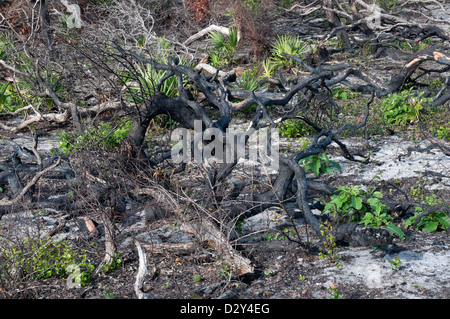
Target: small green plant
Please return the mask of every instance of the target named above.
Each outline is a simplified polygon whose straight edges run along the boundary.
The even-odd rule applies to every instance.
[[[285,9],[288,9],[293,5],[294,1],[294,0],[282,0],[280,6]]]
[[[294,66],[295,62],[294,60],[284,57],[281,53],[286,53],[295,56],[302,56],[305,51],[307,47],[307,43],[303,41],[300,37],[294,37],[287,34],[278,36],[275,40],[275,42],[272,46],[272,58],[274,62],[278,65],[283,68],[290,68]]]
[[[258,78],[257,69],[256,70],[255,68],[244,71],[241,76],[237,78],[235,86],[238,88],[240,88],[251,91],[255,91],[258,87],[259,82]]]
[[[450,227],[450,221],[449,212],[441,211],[436,211],[421,218],[421,220],[417,223],[416,228],[421,230],[425,232],[432,232],[440,230],[445,231]],[[435,193],[427,194],[425,192],[425,179],[421,175],[416,182],[416,186],[411,186],[410,193],[413,197],[415,201],[425,205],[432,206],[439,204],[443,204],[445,203],[434,194]],[[416,221],[420,214],[424,212],[424,208],[420,206],[415,206],[416,213],[403,222],[405,227],[410,227],[416,223]]]
[[[92,147],[102,148],[111,150],[119,147],[121,142],[127,135],[133,122],[128,121],[115,127],[108,123],[101,123],[96,127],[93,126],[86,129],[86,130],[83,134],[73,133],[69,133],[62,130],[59,134],[60,139],[59,148],[66,157],[78,150],[87,150],[92,149]]]
[[[339,293],[338,288],[339,287],[334,284],[335,283],[331,283],[328,289],[331,295],[331,298],[329,299],[342,299],[342,297]]]
[[[340,217],[344,217],[344,222],[355,221],[359,221],[359,216],[356,214],[363,209],[363,201],[366,194],[362,189],[361,186],[339,186],[337,190],[337,194],[331,196],[331,200],[324,206],[323,212],[330,211],[332,217],[335,218]]]
[[[80,270],[79,277],[79,283],[82,287],[91,280],[94,266],[88,262],[86,254],[80,254],[70,247],[67,241],[54,241],[50,238],[43,238],[39,239],[25,239],[21,244],[15,245],[11,245],[3,250],[0,254],[0,259],[2,263],[3,277],[10,280],[19,279],[17,276],[25,277],[34,280],[41,280],[47,278],[67,278],[70,273],[69,269],[75,265]]]
[[[213,45],[213,49],[209,51],[209,61],[214,68],[220,69],[228,65],[232,65],[238,43],[239,42],[237,28],[231,26],[228,36],[226,37],[221,33],[217,31],[210,32],[210,37],[206,41]]]
[[[414,95],[411,90],[404,90],[403,92],[390,94],[382,101],[381,108],[382,113],[383,111],[383,117],[386,123],[391,126],[404,126],[412,123],[418,120],[420,116],[420,114],[426,103],[430,102],[430,99],[422,97],[423,93],[422,91],[418,96]]]
[[[331,200],[327,203],[325,205],[323,212],[329,211],[332,217],[344,222],[355,222],[378,229],[378,228],[385,227],[392,234],[394,234],[404,239],[404,234],[402,230],[393,224],[393,218],[388,213],[387,207],[380,200],[383,196],[379,191],[364,191],[361,186],[353,186],[339,186],[337,190],[337,194],[331,196]]]
[[[316,177],[322,174],[329,174],[333,173],[333,167],[340,170],[341,168],[340,164],[334,161],[328,159],[326,153],[322,153],[315,155],[311,155],[301,160],[300,160],[299,164],[304,164],[303,168],[306,172],[311,171]]]
[[[119,254],[118,253],[114,255],[111,262],[106,264],[101,267],[103,273],[106,274],[110,273],[120,268],[122,264],[122,259],[121,259]]]
[[[230,278],[231,274],[231,265],[225,261],[223,257],[220,257],[217,259],[218,263],[217,268],[218,268],[220,272],[219,275],[221,277]]]
[[[332,263],[339,267],[343,267],[339,260],[342,257],[338,253],[337,246],[336,248],[336,243],[333,231],[333,225],[327,221],[324,222],[320,224],[320,228],[321,228],[320,232],[324,239],[323,246],[326,252],[320,252],[319,255],[320,257],[328,262]]]
[[[399,257],[397,255],[394,259],[390,260],[389,261],[390,264],[392,264],[392,270],[394,271],[398,271],[400,266],[402,265],[402,263]]]
[[[263,240],[266,241],[286,240],[287,240],[287,237],[282,235],[282,233],[280,232],[278,232],[273,234],[272,233],[264,234],[262,237]]]
[[[177,79],[175,75],[165,78],[169,71],[165,70],[158,70],[153,68],[151,64],[146,64],[144,65],[137,65],[135,73],[125,72],[122,75],[122,82],[126,85],[127,89],[123,95],[125,100],[139,104],[143,102],[143,100],[146,96],[153,95],[158,92],[173,98],[179,96]],[[160,37],[158,40],[158,49],[153,54],[155,61],[159,63],[167,64],[168,60],[173,44],[164,38]],[[180,65],[193,66],[185,57],[182,57],[177,60],[177,64]],[[185,85],[188,84],[187,78],[183,77],[183,81]],[[159,82],[163,79],[165,80],[161,83]],[[156,50],[152,48],[154,52]]]
[[[377,0],[376,3],[376,4],[380,6],[384,9],[389,11],[396,8],[394,7],[398,6],[397,5],[399,1],[400,0]]]
[[[341,87],[336,87],[332,89],[333,98],[335,99],[346,100],[352,99],[355,97],[355,93],[348,89],[349,88]]]
[[[441,125],[438,127],[432,128],[432,131],[434,135],[441,139],[443,139],[449,141],[450,141],[450,124],[448,123],[445,125]]]
[[[128,90],[125,96],[126,100],[134,101],[141,104],[143,97],[150,95],[154,95],[157,91],[169,97],[175,98],[179,95],[178,90],[178,84],[176,76],[173,75],[163,81],[158,88],[160,80],[166,76],[168,72],[167,70],[156,70],[149,64],[137,67],[139,74],[138,78],[139,86],[132,85],[128,86]],[[124,83],[128,83],[136,80],[131,77],[125,75],[123,79]],[[186,58],[181,58],[178,64],[181,65],[190,65]],[[163,63],[167,63],[167,57],[163,54],[161,61]],[[187,80],[183,79],[184,84],[187,84]]]
[[[273,271],[269,269],[265,269],[267,270],[264,270],[264,274],[267,276],[272,274],[273,272]]]
[[[394,219],[387,214],[387,209],[385,205],[381,203],[380,199],[384,196],[379,192],[373,192],[370,199],[369,197],[366,201],[370,206],[371,210],[370,212],[366,212],[362,218],[361,218],[360,222],[366,226],[370,225],[375,228],[380,228],[381,226],[390,222]]]
[[[244,225],[244,220],[240,219],[238,219],[235,223],[235,230],[238,234],[242,234],[243,233],[243,229],[242,228]]]
[[[263,78],[272,78],[277,70],[277,64],[273,62],[270,58],[267,58],[263,60],[262,64],[263,70],[263,74],[260,76]]]
[[[293,138],[302,136],[307,135],[307,136],[313,133],[313,130],[303,121],[299,119],[289,119],[284,121],[279,125],[279,126],[281,134],[286,137]]]
[[[107,288],[103,291],[103,295],[108,299],[114,299],[114,294],[110,289],[109,287]]]
[[[397,46],[402,50],[410,52],[416,52],[422,50],[426,48],[431,44],[433,43],[432,39],[430,38],[426,38],[428,39],[424,39],[424,41],[415,42],[411,43],[406,41],[395,40],[394,43],[396,45],[393,45],[389,46],[394,48]]]
[[[194,281],[198,282],[202,280],[202,279],[201,275],[197,274],[195,274],[193,275]]]

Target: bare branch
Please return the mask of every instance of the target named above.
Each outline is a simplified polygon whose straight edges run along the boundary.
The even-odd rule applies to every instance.
[[[22,190],[14,199],[10,200],[4,199],[0,200],[0,207],[11,206],[17,204],[24,196],[31,187],[36,184],[37,181],[44,175],[49,171],[53,169],[60,164],[61,160],[59,157],[56,162],[43,170],[37,173],[27,184]]]

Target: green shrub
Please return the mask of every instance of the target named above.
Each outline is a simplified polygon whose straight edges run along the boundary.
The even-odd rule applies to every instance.
[[[28,239],[17,245],[10,244],[7,248],[3,249],[0,254],[2,278],[6,280],[16,280],[24,278],[28,278],[34,280],[39,280],[47,278],[67,278],[70,274],[70,267],[77,266],[80,270],[80,284],[83,286],[91,280],[92,275],[94,268],[93,264],[88,263],[86,254],[80,254],[70,247],[67,241],[54,241],[50,238],[40,239]]]
[[[450,227],[450,223],[449,212],[439,211],[429,214],[424,217],[417,223],[416,228],[425,232],[444,231]],[[416,208],[416,213],[405,221],[404,226],[409,227],[415,223],[418,217],[425,210],[421,207],[417,206]],[[443,203],[441,201],[437,201],[435,196],[427,196],[425,201],[421,203],[426,204],[433,206],[439,203]]]
[[[328,159],[327,155],[325,153],[321,153],[316,155],[311,155],[301,160],[299,164],[304,164],[303,168],[306,172],[311,171],[316,177],[322,174],[329,174],[333,173],[333,167],[340,170],[342,167],[338,163]]]
[[[122,264],[122,259],[121,259],[119,254],[118,253],[113,256],[113,260],[109,263],[106,264],[102,266],[102,271],[105,275],[106,274],[113,272],[115,270],[120,268]]]
[[[0,113],[5,112],[14,112],[15,110],[25,106],[23,102],[23,101],[18,94],[16,89],[15,88],[11,83],[8,82],[3,84],[0,87]]]
[[[44,107],[51,109],[54,105],[53,100],[47,97],[41,97],[34,94],[35,83],[25,77],[15,77],[13,82],[0,83],[0,112],[13,112],[27,105],[32,104],[38,110]],[[8,64],[12,65],[19,70],[30,75],[35,75],[35,68],[34,64],[24,50],[18,50],[15,46],[16,40],[9,35],[0,32],[0,58]],[[40,72],[40,76],[60,98],[64,102],[64,96],[67,91],[64,87],[64,83],[59,73],[52,69],[48,69]]]
[[[289,119],[282,122],[279,127],[280,129],[281,134],[286,137],[293,138],[303,136],[307,136],[311,134],[312,133],[314,133],[312,128],[303,121],[299,119]]]
[[[432,232],[441,230],[443,231],[447,230],[450,226],[450,218],[449,216],[450,212],[436,211],[436,212],[429,214],[424,217],[417,223],[416,228],[425,232]],[[410,189],[410,193],[413,197],[415,201],[425,205],[432,206],[439,204],[444,204],[444,202],[438,198],[435,194],[424,194],[424,180],[420,176],[416,183],[416,187],[412,186]],[[424,208],[420,206],[415,206],[416,213],[403,222],[405,227],[410,227],[415,224],[419,215],[424,212]]]
[[[430,99],[422,97],[423,93],[422,91],[417,97],[413,94],[411,90],[406,90],[399,93],[390,94],[382,101],[381,108],[385,122],[390,126],[404,126],[418,120],[420,116],[420,114],[426,103],[430,102]]]
[[[432,131],[434,135],[441,139],[448,140],[450,140],[450,123],[448,123],[444,125],[440,125],[439,127],[432,128]]]
[[[347,100],[355,98],[356,94],[349,89],[344,87],[335,87],[332,89],[333,97],[334,99]]]
[[[61,139],[59,143],[59,149],[67,156],[78,150],[88,150],[94,148],[98,148],[112,150],[120,146],[121,141],[126,137],[131,127],[132,121],[128,121],[114,128],[110,123],[101,123],[96,127],[93,126],[86,129],[86,130],[83,134],[73,133],[68,133],[64,131],[60,132],[59,135]]]
[[[404,233],[398,227],[393,224],[393,217],[388,214],[387,207],[380,200],[383,195],[377,191],[367,192],[363,190],[361,186],[339,186],[336,194],[331,196],[331,200],[324,206],[323,213],[328,211],[334,219],[338,220],[341,222],[354,222],[375,228],[386,227],[391,233],[395,234],[401,238],[404,238]]]

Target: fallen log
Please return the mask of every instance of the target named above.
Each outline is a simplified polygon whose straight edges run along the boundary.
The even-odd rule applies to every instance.
[[[229,265],[232,272],[236,274],[254,273],[254,267],[249,259],[240,255],[231,245],[225,236],[218,228],[218,227],[205,217],[201,219],[195,220],[188,222],[183,222],[180,228],[180,230],[193,234],[199,242],[212,248],[218,251],[220,255],[223,259],[222,262]]]
[[[211,32],[214,31],[219,32],[227,36],[229,35],[229,28],[215,25],[211,25],[203,29],[195,34],[191,36],[183,42],[183,46],[187,46],[206,35]]]
[[[138,299],[155,299],[154,295],[149,291],[144,291],[143,286],[144,279],[148,272],[147,267],[147,262],[145,254],[145,250],[142,247],[138,240],[135,239],[134,242],[136,246],[139,258],[139,264],[138,271],[136,275],[136,279],[134,284],[134,288],[136,295]]]

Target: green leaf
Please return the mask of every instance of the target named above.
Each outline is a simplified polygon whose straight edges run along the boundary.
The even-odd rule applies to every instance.
[[[346,93],[345,91],[341,93],[341,97],[343,100],[347,100],[348,98],[348,96],[347,91]]]
[[[359,197],[353,197],[352,201],[352,205],[355,209],[360,210],[361,210],[362,206],[362,199]]]
[[[392,234],[394,234],[398,236],[399,238],[403,240],[405,237],[405,235],[403,231],[398,227],[393,224],[388,224],[386,227],[388,231]]]
[[[342,168],[340,164],[334,161],[329,161],[329,164],[338,169],[341,170]]]
[[[374,198],[369,198],[367,201],[367,202],[372,208],[376,209],[382,205],[380,201],[378,200],[380,199]]]
[[[311,169],[315,176],[319,176],[320,172],[320,167],[321,165],[320,160],[316,159],[314,159],[311,164]]]
[[[374,218],[373,214],[369,213],[366,213],[362,219],[361,219],[360,223],[364,224],[364,226],[368,226],[366,225],[371,224]]]
[[[437,228],[439,224],[439,222],[435,221],[437,222],[428,221],[423,228],[422,231],[427,232],[432,232],[436,231]]]
[[[330,211],[331,211],[334,206],[334,203],[332,202],[330,202],[324,206],[323,211],[323,212]]]
[[[377,191],[373,193],[372,196],[379,198],[382,198],[383,196],[381,192]]]
[[[436,216],[436,218],[442,225],[444,229],[446,229],[450,227],[450,220],[449,216],[443,214],[441,215]]]

